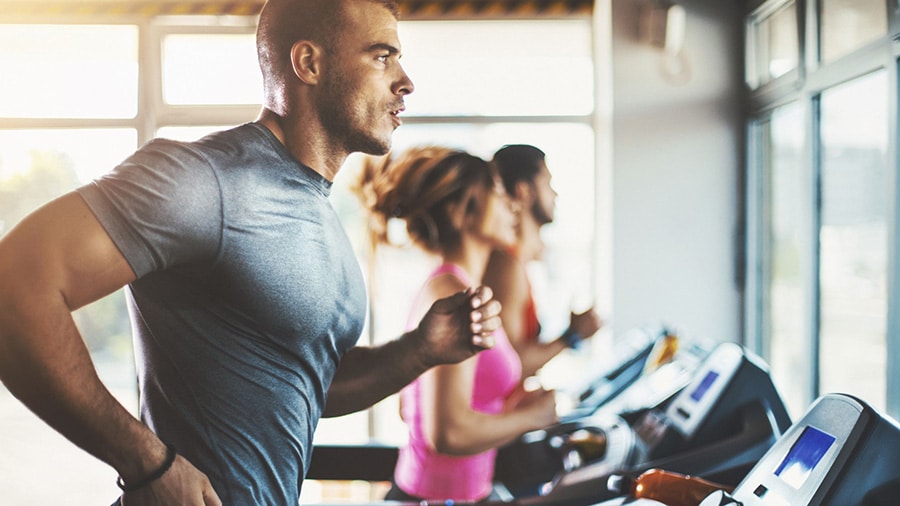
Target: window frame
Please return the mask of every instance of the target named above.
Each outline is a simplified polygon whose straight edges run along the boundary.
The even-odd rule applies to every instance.
[[[810,202],[812,216],[806,220],[813,238],[804,249],[807,253],[803,260],[813,267],[814,275],[805,283],[810,293],[804,313],[808,319],[810,359],[801,373],[809,385],[807,405],[820,395],[819,326],[819,248],[817,236],[821,206],[818,187],[821,175],[821,161],[819,100],[823,91],[880,69],[887,70],[889,86],[888,165],[889,204],[888,214],[887,311],[886,338],[887,366],[884,372],[886,384],[886,411],[891,417],[900,418],[900,285],[900,240],[897,198],[900,194],[900,161],[898,157],[898,116],[900,112],[898,105],[900,65],[900,1],[885,0],[888,30],[886,34],[833,61],[821,62],[819,56],[820,0],[797,0],[801,32],[800,42],[801,68],[797,81],[791,85],[772,82],[747,92],[746,140],[747,150],[745,157],[747,177],[747,253],[745,323],[745,341],[749,348],[767,358],[770,350],[761,322],[764,293],[763,272],[765,262],[763,212],[761,194],[763,160],[759,125],[769,120],[773,109],[790,101],[798,101],[803,109],[805,136],[804,162],[812,176],[810,183],[813,196]],[[755,13],[766,11],[786,0],[770,0],[747,16],[748,24]],[[749,59],[751,39],[747,37]]]

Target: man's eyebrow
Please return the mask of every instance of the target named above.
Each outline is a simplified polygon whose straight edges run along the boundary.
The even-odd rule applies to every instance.
[[[390,44],[386,43],[375,43],[370,45],[368,49],[369,52],[385,51],[392,55],[399,54],[401,53],[400,49]]]

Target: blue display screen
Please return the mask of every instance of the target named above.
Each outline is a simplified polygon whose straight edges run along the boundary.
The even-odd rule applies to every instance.
[[[709,371],[705,376],[698,386],[694,390],[690,396],[694,401],[699,402],[700,400],[709,388],[715,381],[719,375],[716,371]]]
[[[801,487],[812,471],[835,441],[834,437],[811,426],[807,426],[803,431],[786,456],[779,465],[774,474],[796,489]]]

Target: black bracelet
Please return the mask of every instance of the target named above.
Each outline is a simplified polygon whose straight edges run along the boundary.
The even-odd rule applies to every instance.
[[[118,476],[116,483],[119,488],[125,492],[131,492],[139,489],[162,477],[169,469],[175,461],[177,454],[176,449],[171,444],[166,444],[167,451],[165,460],[159,468],[142,480],[134,484],[126,485],[122,477]]]
[[[583,339],[581,335],[570,327],[566,329],[561,338],[568,347],[573,349],[577,349]]]

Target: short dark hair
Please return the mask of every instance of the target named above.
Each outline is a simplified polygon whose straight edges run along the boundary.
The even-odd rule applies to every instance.
[[[494,155],[492,162],[496,167],[508,194],[514,196],[516,185],[521,181],[532,182],[540,171],[545,161],[545,153],[535,146],[522,144],[503,145]]]
[[[322,45],[326,51],[333,51],[339,41],[345,19],[344,10],[350,8],[361,0],[267,0],[260,13],[257,30],[257,53],[266,89],[277,89],[290,67],[290,50],[297,40],[309,40]],[[396,0],[364,0],[382,5],[392,13],[398,19],[401,11]]]

